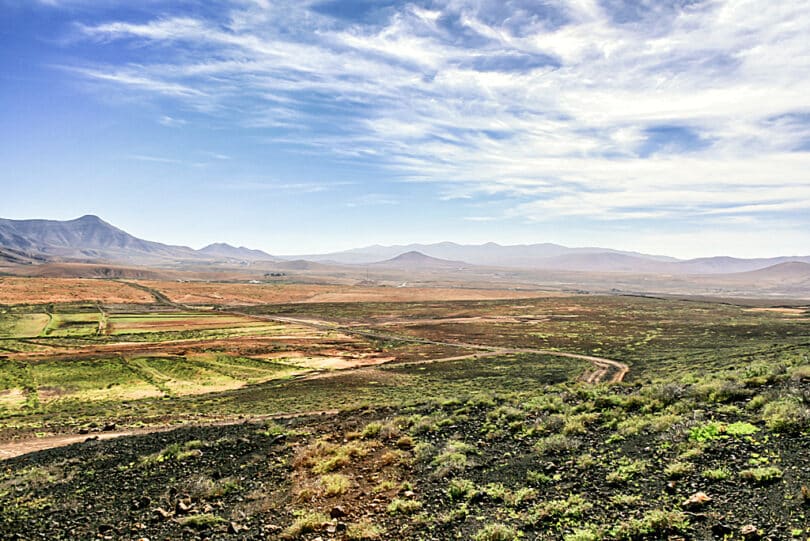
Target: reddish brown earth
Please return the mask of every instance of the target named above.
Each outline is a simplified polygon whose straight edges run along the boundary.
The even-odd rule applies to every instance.
[[[531,298],[553,296],[558,294],[540,291],[517,291],[501,289],[425,288],[366,287],[360,286],[292,284],[277,285],[271,284],[219,283],[193,282],[139,281],[138,283],[152,289],[158,290],[173,302],[181,304],[249,305],[264,304],[347,302],[414,302],[460,300],[487,300]]]

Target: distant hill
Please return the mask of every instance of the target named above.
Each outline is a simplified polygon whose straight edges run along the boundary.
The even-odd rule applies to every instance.
[[[15,264],[28,264],[52,261],[113,262],[135,265],[146,265],[182,262],[206,262],[220,259],[255,260],[273,260],[272,256],[261,251],[244,248],[235,248],[226,244],[212,244],[200,251],[184,246],[176,246],[140,239],[108,223],[96,216],[88,215],[72,220],[62,221],[36,219],[32,220],[18,220],[0,219],[0,261]]]
[[[782,283],[806,283],[810,284],[810,263],[798,262],[785,262],[761,269],[729,275],[729,276],[754,281],[778,281]]]
[[[562,270],[596,272],[622,272],[682,275],[699,274],[725,274],[755,270],[790,261],[810,263],[810,256],[749,259],[742,259],[723,256],[681,260],[672,257],[594,247],[572,248],[550,243],[519,245],[502,245],[495,243],[476,245],[463,245],[450,242],[432,244],[420,244],[385,246],[376,245],[334,253],[297,256],[304,259],[342,264],[369,264],[396,257],[400,254],[415,251],[430,257],[447,260],[461,261],[471,265],[542,270]]]
[[[221,258],[252,261],[277,261],[278,259],[265,252],[244,247],[235,247],[225,243],[214,243],[196,251],[199,254],[216,258]]]
[[[453,261],[432,257],[417,251],[408,251],[390,259],[370,264],[369,266],[412,270],[429,269],[439,270],[440,269],[454,269],[458,268],[469,267],[470,265],[464,262],[458,261]]]
[[[502,245],[492,242],[479,245],[464,245],[451,242],[443,242],[432,244],[419,244],[384,246],[377,245],[334,253],[309,255],[298,257],[315,261],[327,261],[350,264],[367,264],[393,258],[400,254],[415,251],[439,259],[463,262],[474,265],[523,268],[545,267],[545,263],[552,258],[572,254],[611,253],[644,258],[654,261],[677,262],[676,258],[599,248],[572,248],[550,243],[522,245]]]
[[[810,256],[781,257],[745,259],[718,256],[716,257],[700,258],[684,261],[678,264],[678,268],[681,273],[688,274],[694,274],[739,273],[753,271],[770,267],[784,263],[793,262],[810,263]]]

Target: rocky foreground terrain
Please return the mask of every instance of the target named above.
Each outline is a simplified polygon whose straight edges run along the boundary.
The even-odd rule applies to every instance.
[[[430,402],[393,409],[365,409],[284,421],[190,428],[106,441],[94,440],[11,459],[0,464],[0,529],[2,539],[473,539],[478,541],[520,539],[807,539],[810,535],[810,369],[806,366],[747,367],[720,379],[688,385],[606,386],[567,384],[545,388],[531,400],[514,403],[507,397],[474,396],[440,404]]]

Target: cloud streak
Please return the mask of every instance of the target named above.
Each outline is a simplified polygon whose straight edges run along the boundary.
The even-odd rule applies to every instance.
[[[266,131],[267,141],[308,148],[340,157],[375,161],[403,181],[436,184],[438,197],[463,199],[485,196],[514,200],[506,216],[536,222],[568,217],[596,220],[709,220],[726,215],[761,223],[777,222],[784,213],[810,210],[810,11],[810,1],[772,2],[725,0],[698,2],[550,1],[540,11],[534,3],[516,2],[511,13],[504,13],[499,1],[448,0],[399,6],[349,19],[323,13],[314,2],[234,2],[224,18],[158,17],[146,22],[114,21],[77,27],[82,36],[103,46],[122,43],[143,48],[142,59],[122,65],[70,66],[78,76],[150,97],[174,99],[184,107],[218,116],[235,125]]]

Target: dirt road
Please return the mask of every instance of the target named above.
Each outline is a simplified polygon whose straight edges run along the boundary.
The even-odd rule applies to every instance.
[[[258,423],[269,420],[276,420],[337,414],[340,410],[318,410],[295,413],[287,413],[253,416],[248,419],[242,418],[231,418],[217,421],[176,424],[121,430],[116,430],[86,434],[65,434],[8,442],[0,444],[0,461],[30,453],[90,441],[97,441],[169,431],[181,428],[197,426],[224,426],[242,424],[247,422]]]
[[[440,359],[413,361],[407,364],[414,364],[469,359],[496,355],[531,354],[563,357],[588,361],[594,365],[594,370],[587,372],[580,377],[581,381],[592,384],[596,384],[604,382],[613,383],[620,383],[629,371],[629,366],[619,361],[595,356],[553,350],[526,348],[511,348],[483,345],[464,342],[444,341],[439,341],[423,338],[368,329],[359,328],[353,325],[341,325],[322,320],[314,320],[282,316],[272,316],[254,315],[236,312],[241,315],[279,322],[309,326],[323,330],[327,329],[349,335],[354,335],[366,338],[403,342],[447,346],[477,350],[481,353]]]

